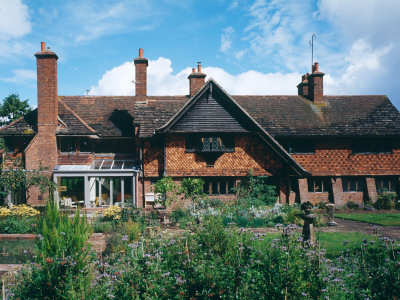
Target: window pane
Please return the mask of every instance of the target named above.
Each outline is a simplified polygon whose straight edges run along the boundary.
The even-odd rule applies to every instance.
[[[213,180],[211,186],[212,184],[212,195],[217,195],[219,194],[218,189],[218,182],[217,180]]]
[[[234,179],[230,179],[229,181],[228,179],[228,189],[227,193],[229,194],[233,194],[235,193],[234,189],[235,191],[235,181]]]
[[[358,188],[358,183],[356,179],[353,179],[349,180],[349,190],[353,192],[356,192]]]
[[[320,179],[315,179],[314,182],[314,192],[322,192],[323,190],[322,184],[322,180]]]
[[[89,140],[90,139],[86,138],[81,137],[80,140],[80,152],[91,152]]]
[[[343,178],[342,181],[343,192],[349,192],[349,180],[345,178]]]
[[[219,138],[215,137],[210,138],[212,139],[212,151],[216,151],[220,150],[220,147]]]
[[[203,192],[207,195],[211,194],[210,193],[210,187],[209,189],[210,182],[207,180],[205,180],[203,187]]]
[[[209,137],[204,137],[203,140],[203,145],[202,150],[205,151],[210,151],[211,149],[211,142]]]
[[[290,191],[293,192],[298,193],[299,190],[298,185],[298,179],[296,178],[291,178],[290,181]]]
[[[227,181],[225,180],[220,180],[220,194],[224,195],[227,194]]]
[[[67,137],[62,137],[61,139],[60,137],[61,148],[61,152],[74,152],[76,150],[75,147],[75,138]]]
[[[314,192],[314,180],[310,178],[307,179],[308,187],[308,192]]]
[[[4,138],[5,140],[5,145],[6,147],[8,152],[14,152],[14,137],[6,137]]]

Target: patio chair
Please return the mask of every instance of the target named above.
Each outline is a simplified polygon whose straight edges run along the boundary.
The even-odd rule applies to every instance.
[[[77,208],[77,206],[78,205],[74,204],[73,205],[72,198],[68,197],[63,197],[64,201],[64,206],[66,207],[73,208]]]

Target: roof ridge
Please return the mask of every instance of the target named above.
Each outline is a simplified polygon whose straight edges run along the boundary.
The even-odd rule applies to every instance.
[[[97,133],[95,132],[97,131],[92,128],[78,115],[64,102],[60,99],[57,100],[64,106],[64,108],[68,111],[75,117],[89,130],[94,133]]]

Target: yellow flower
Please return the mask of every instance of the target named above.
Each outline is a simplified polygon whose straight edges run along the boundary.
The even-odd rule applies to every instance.
[[[113,206],[115,205],[108,207],[108,208],[101,211],[101,212],[104,217],[116,220],[118,220],[121,218],[122,208],[117,206]]]
[[[0,210],[0,218],[4,218],[10,216],[11,214],[11,210],[9,208],[5,207],[1,207]]]
[[[40,212],[32,207],[23,204],[21,205],[17,205],[12,208],[11,213],[12,215],[20,217],[32,217],[36,216],[40,214]]]

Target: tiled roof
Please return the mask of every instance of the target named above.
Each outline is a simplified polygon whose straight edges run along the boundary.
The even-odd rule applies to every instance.
[[[231,96],[268,132],[274,136],[345,136],[370,135],[400,135],[400,114],[386,96],[324,96],[325,106],[314,105],[313,102],[298,96]]]
[[[386,96],[324,96],[325,106],[315,105],[310,101],[299,96],[231,96],[239,105],[271,135],[276,137],[293,136],[349,136],[400,135],[400,114]],[[134,96],[62,96],[58,97],[66,105],[59,104],[59,117],[66,127],[61,126],[57,134],[97,134],[101,136],[132,136],[134,132],[133,125],[133,120],[140,125],[140,137],[150,137],[182,108],[185,103],[189,100],[189,96],[149,96],[145,102],[137,102]],[[32,112],[0,130],[1,135],[23,134],[26,129],[33,129],[36,134],[36,127],[37,109]]]
[[[0,134],[3,135],[17,135],[36,134],[37,132],[37,109],[35,109],[31,111],[31,112],[24,116],[14,121],[8,125],[0,129]]]
[[[60,100],[58,110],[58,114],[61,125],[57,130],[57,134],[62,135],[87,135],[94,134],[94,130],[89,130],[92,129],[86,125],[67,105]]]
[[[111,137],[122,136],[133,136],[134,134],[133,124],[134,116],[135,97],[131,96],[60,96],[59,98],[78,116],[91,128],[99,135],[104,137],[107,136]]]
[[[140,102],[136,103],[135,108],[135,122],[140,125],[140,137],[149,137],[153,135],[156,129],[164,125],[174,114],[178,112],[189,99],[189,96],[151,96],[153,97],[148,97],[146,102]]]

